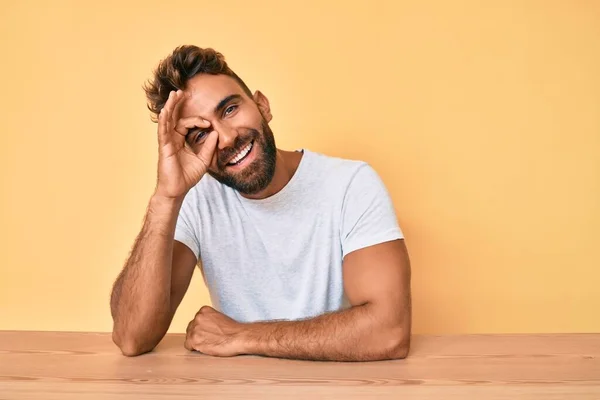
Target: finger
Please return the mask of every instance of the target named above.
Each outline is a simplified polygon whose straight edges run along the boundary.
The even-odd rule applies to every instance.
[[[170,92],[167,100],[165,104],[161,110],[159,114],[159,143],[165,144],[168,140],[169,124],[169,113],[170,105],[172,101],[173,95],[174,92]]]
[[[204,308],[207,306],[202,306],[198,311],[195,316],[195,321],[197,321],[198,317],[202,315],[204,312]]]
[[[186,335],[189,335],[192,330],[193,323],[195,322],[194,318],[193,320],[189,322],[187,327],[186,330]]]
[[[191,351],[195,351],[194,350],[191,339],[189,336],[187,336],[185,341],[184,342],[184,346],[187,350]]]
[[[177,121],[180,117],[181,110],[183,106],[185,103],[186,98],[186,94],[181,89],[176,92],[176,101],[174,106],[173,115],[173,119],[176,124]]]
[[[190,321],[186,329],[186,338],[184,342],[184,347],[190,351],[194,351],[195,350],[194,345],[194,337],[195,317],[194,319]]]
[[[216,131],[212,131],[208,136],[205,141],[196,154],[207,170],[211,164],[216,150],[218,137],[218,133]]]
[[[158,140],[159,144],[161,147],[166,144],[168,139],[167,136],[167,127],[166,123],[167,119],[166,115],[167,113],[163,108],[159,114],[158,121]]]
[[[208,312],[213,308],[209,307],[211,306],[205,305],[204,306],[203,305],[199,311],[200,313],[204,313]]]
[[[206,128],[210,127],[210,122],[203,119],[203,118],[197,116],[188,117],[179,119],[175,128],[176,132],[185,137],[187,134],[189,129],[197,127],[200,128]]]
[[[169,94],[168,98],[163,108],[167,110],[171,116],[173,114],[173,110],[178,98],[178,91],[170,91]]]
[[[168,113],[167,128],[169,133],[175,126],[177,121],[176,115],[179,109],[176,107],[180,104],[183,97],[183,93],[180,89],[176,91],[172,91],[169,93],[169,97],[164,107]]]

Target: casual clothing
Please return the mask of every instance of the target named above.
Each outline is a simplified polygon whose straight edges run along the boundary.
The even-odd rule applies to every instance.
[[[384,242],[403,238],[390,197],[381,179],[371,166],[364,162],[331,157],[305,149],[299,165],[292,178],[282,190],[266,199],[256,200],[244,198],[239,192],[222,184],[207,174],[186,195],[176,225],[175,240],[187,245],[202,262],[204,276],[214,307],[239,322],[249,322],[269,320],[293,320],[313,317],[328,312],[340,310],[349,306],[343,288],[342,261],[347,254],[358,249]]]

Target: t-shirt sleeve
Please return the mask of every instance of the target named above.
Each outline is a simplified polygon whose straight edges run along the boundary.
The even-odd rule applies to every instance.
[[[360,166],[347,187],[342,206],[341,235],[343,257],[353,251],[366,247],[385,242],[403,238],[403,233],[400,228],[391,198],[383,182],[377,173],[370,165],[365,163]]]
[[[197,210],[196,196],[192,188],[187,194],[182,204],[176,223],[174,239],[184,244],[191,249],[198,260],[200,256],[200,244],[197,232],[199,217]]]

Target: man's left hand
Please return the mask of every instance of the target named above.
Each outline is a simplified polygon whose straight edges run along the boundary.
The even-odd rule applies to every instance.
[[[243,325],[209,306],[203,306],[189,324],[186,331],[186,339],[184,344],[185,348],[191,351],[195,350],[207,355],[223,357],[229,357],[243,354],[243,341],[241,335],[243,331]]]

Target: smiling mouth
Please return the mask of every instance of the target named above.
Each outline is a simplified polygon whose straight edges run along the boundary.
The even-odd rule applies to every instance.
[[[234,166],[238,164],[244,160],[248,155],[252,149],[253,145],[254,145],[254,141],[253,141],[249,143],[246,146],[232,158],[231,161],[226,164],[228,166]]]

